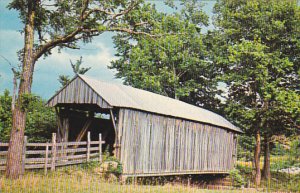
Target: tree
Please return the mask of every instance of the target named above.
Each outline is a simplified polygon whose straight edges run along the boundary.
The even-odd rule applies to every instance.
[[[92,68],[90,67],[86,67],[88,68],[81,67],[83,61],[82,60],[82,55],[79,60],[77,60],[75,64],[70,60],[70,62],[73,72],[75,75],[79,74],[83,75],[84,74]],[[59,75],[59,79],[58,80],[62,86],[63,87],[69,83],[71,79],[70,78],[69,76],[65,75]]]
[[[162,14],[157,17],[154,26],[153,31],[158,34],[165,33],[164,37],[159,37],[155,39],[140,37],[134,37],[124,34],[113,37],[117,50],[118,60],[112,61],[110,68],[117,70],[116,77],[123,79],[125,84],[150,91],[210,109],[216,110],[220,102],[216,97],[217,92],[217,82],[215,78],[217,71],[207,58],[207,51],[203,41],[204,35],[201,34],[201,27],[208,24],[208,16],[203,12],[201,4],[197,1],[182,1],[182,7],[179,13],[177,12],[170,14]]]
[[[42,56],[45,57],[50,54],[53,48],[69,48],[74,49],[78,48],[78,42],[82,41],[85,43],[91,42],[93,37],[101,34],[106,31],[123,32],[138,35],[147,35],[152,37],[149,29],[151,29],[151,16],[156,13],[151,5],[143,3],[143,0],[135,0],[129,1],[125,0],[111,1],[80,0],[76,1],[62,0],[49,1],[30,0],[13,0],[8,7],[19,11],[19,17],[24,25],[24,29],[21,34],[24,34],[24,48],[19,53],[19,57],[22,63],[22,67],[15,109],[12,114],[12,122],[13,121],[7,159],[6,176],[12,178],[18,178],[22,171],[21,166],[22,159],[21,152],[23,146],[23,142],[27,111],[30,97],[34,68],[36,63]],[[147,14],[151,12],[152,15]]]
[[[270,138],[274,135],[285,134],[291,129],[299,127],[300,98],[299,91],[299,74],[300,35],[300,10],[296,1],[283,1],[235,0],[231,1],[221,0],[216,4],[215,9],[216,15],[215,22],[218,32],[213,33],[219,35],[219,42],[216,55],[221,56],[213,58],[214,62],[221,66],[225,75],[221,78],[228,84],[228,102],[227,112],[242,126],[247,128],[246,132],[253,134],[256,140],[255,155],[254,154],[256,173],[256,184],[260,185],[261,171],[260,172],[261,134],[264,138],[265,161],[264,162],[264,176],[270,180]]]
[[[55,131],[57,127],[56,120],[56,116],[54,110],[50,108],[46,107],[46,101],[42,100],[40,97],[32,95],[32,99],[28,107],[28,114],[26,118],[26,124],[25,135],[27,135],[29,141],[40,142],[45,142],[51,139],[51,134]],[[3,94],[0,95],[0,141],[9,141],[11,128],[12,128],[12,98],[13,98],[10,94],[8,90],[5,90]]]

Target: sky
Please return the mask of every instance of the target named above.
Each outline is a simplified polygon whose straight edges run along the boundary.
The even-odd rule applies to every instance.
[[[111,61],[118,59],[115,55],[116,51],[113,44],[112,38],[113,34],[106,32],[97,37],[90,43],[85,45],[81,44],[80,50],[63,49],[59,54],[57,49],[52,50],[52,55],[45,58],[40,58],[37,62],[35,66],[32,89],[33,93],[38,95],[45,99],[49,99],[60,87],[58,80],[58,75],[68,75],[72,78],[73,74],[70,64],[70,59],[74,62],[82,56],[83,58],[83,67],[93,67],[85,74],[87,75],[106,82],[113,82],[118,84],[122,84],[122,80],[114,78],[115,71],[107,68],[109,67]],[[0,94],[6,89],[12,91],[13,85],[12,83],[13,79],[13,74],[11,70],[12,66],[16,66],[19,62],[16,52],[24,47],[24,40],[22,35],[19,31],[25,26],[20,22],[17,12],[6,8],[10,1],[11,0],[1,0],[0,3]],[[211,17],[212,15],[212,11],[215,1],[203,1],[204,5],[203,10]],[[169,12],[170,10],[164,4],[162,0],[150,1],[154,3],[159,11]],[[209,29],[213,28],[211,24],[208,28]]]

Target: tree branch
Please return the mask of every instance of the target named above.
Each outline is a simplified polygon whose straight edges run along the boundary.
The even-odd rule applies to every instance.
[[[59,44],[64,43],[66,43],[73,38],[82,31],[82,28],[77,28],[76,30],[69,34],[59,38],[51,41],[39,46],[37,50],[35,52],[34,57],[34,61],[36,61],[45,53],[51,49]]]
[[[106,30],[108,31],[123,32],[124,32],[135,35],[144,35],[152,38],[156,37],[160,37],[160,35],[154,35],[149,33],[136,31],[132,30],[133,29],[125,28],[114,27]]]

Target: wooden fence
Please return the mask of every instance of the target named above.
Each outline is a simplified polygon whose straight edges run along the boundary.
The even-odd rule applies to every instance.
[[[44,169],[45,173],[47,173],[47,169],[51,169],[53,172],[57,166],[64,166],[68,165],[84,163],[89,161],[96,160],[100,162],[102,161],[102,146],[105,142],[102,139],[101,134],[99,134],[99,141],[90,141],[90,131],[87,134],[87,141],[73,142],[64,142],[56,143],[56,135],[57,134],[53,133],[51,143],[28,143],[26,135],[24,138],[24,146],[22,154],[23,156],[22,166],[23,170],[28,169]],[[6,166],[6,159],[9,143],[0,143],[0,170],[5,170]]]

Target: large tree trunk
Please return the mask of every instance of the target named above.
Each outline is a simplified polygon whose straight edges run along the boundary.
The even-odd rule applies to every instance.
[[[22,173],[22,153],[24,137],[25,126],[26,120],[26,104],[23,103],[31,92],[32,79],[35,61],[34,60],[33,46],[34,40],[34,24],[35,10],[34,12],[35,1],[28,1],[28,8],[27,23],[25,27],[25,36],[24,55],[22,69],[19,86],[18,95],[15,108],[13,112],[13,116],[12,118],[13,122],[9,144],[7,160],[6,173],[6,177],[14,179],[18,178]]]
[[[254,155],[255,171],[255,180],[256,186],[260,186],[261,178],[260,160],[261,146],[261,140],[260,131],[259,129],[256,133],[255,137],[256,141],[256,143]]]
[[[265,179],[269,179],[271,178],[270,167],[270,142],[269,138],[266,133],[264,140],[264,161],[263,172],[263,176]]]

